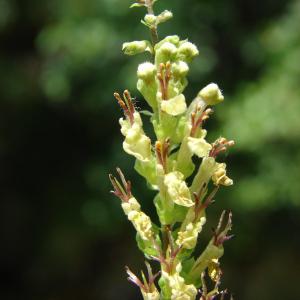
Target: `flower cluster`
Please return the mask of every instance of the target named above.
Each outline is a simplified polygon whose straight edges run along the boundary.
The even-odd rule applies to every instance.
[[[222,273],[219,261],[224,252],[223,243],[231,237],[228,233],[232,227],[231,214],[222,213],[219,223],[204,251],[196,259],[194,252],[199,236],[206,222],[206,211],[221,186],[231,186],[233,182],[226,173],[226,164],[218,161],[220,155],[235,143],[222,137],[211,143],[206,140],[207,131],[202,127],[213,112],[211,107],[225,100],[217,84],[211,83],[204,87],[189,104],[183,93],[188,83],[187,77],[189,70],[189,65],[199,53],[197,47],[187,40],[181,40],[177,35],[169,36],[159,41],[157,31],[158,25],[172,18],[172,13],[167,10],[156,16],[153,11],[154,0],[140,0],[131,7],[146,7],[148,12],[141,22],[150,29],[152,40],[127,42],[123,44],[123,52],[129,56],[147,52],[151,53],[152,59],[139,65],[137,71],[137,88],[152,110],[150,119],[155,133],[156,140],[152,142],[143,129],[143,123],[140,113],[136,108],[129,91],[125,90],[122,96],[118,93],[113,94],[124,113],[124,117],[120,118],[121,132],[124,137],[123,148],[125,152],[136,158],[135,169],[157,193],[154,199],[160,225],[154,224],[142,210],[140,204],[132,194],[130,182],[126,180],[121,170],[117,169],[120,178],[109,175],[114,189],[113,193],[121,200],[123,211],[136,230],[138,246],[148,259],[160,262],[160,271],[154,276],[148,262],[146,263],[149,277],[148,282],[142,272],[142,281],[127,268],[129,280],[139,286],[144,300],[192,300],[196,299],[210,300],[219,295],[222,300],[227,292],[218,290]],[[207,275],[214,284],[213,291],[208,291],[205,280]],[[155,279],[158,278],[159,289]]]

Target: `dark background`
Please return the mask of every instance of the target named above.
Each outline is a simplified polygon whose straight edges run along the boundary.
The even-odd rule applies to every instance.
[[[0,0],[0,153],[1,287],[0,298],[4,300],[25,299],[53,300],[140,299],[139,290],[127,283],[124,266],[129,265],[136,273],[143,265],[143,256],[136,248],[133,230],[121,211],[118,200],[109,194],[110,186],[107,175],[119,165],[133,182],[133,190],[149,215],[155,213],[151,201],[152,193],[148,191],[144,181],[133,172],[133,160],[122,151],[118,120],[121,113],[112,96],[113,92],[129,88],[137,97],[140,108],[146,107],[135,88],[137,64],[147,59],[144,55],[126,57],[121,54],[122,42],[148,38],[148,32],[139,22],[143,15],[143,9],[128,10],[131,0]],[[220,135],[235,139],[236,145],[227,158],[228,172],[235,182],[235,186],[220,192],[216,203],[208,213],[210,219],[206,229],[208,235],[222,209],[232,209],[234,216],[234,239],[226,244],[226,252],[222,260],[224,272],[223,287],[228,287],[238,300],[286,300],[299,299],[300,201],[300,101],[300,0],[160,0],[155,10],[170,9],[176,18],[160,27],[160,35],[177,34],[192,41],[199,47],[200,55],[191,67],[190,84],[186,91],[187,98],[192,99],[203,86],[212,81],[217,82],[223,89],[226,99],[208,123],[210,142]]]

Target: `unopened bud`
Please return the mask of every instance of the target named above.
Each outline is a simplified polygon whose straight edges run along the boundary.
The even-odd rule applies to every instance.
[[[151,26],[156,25],[157,19],[157,17],[155,15],[151,14],[146,14],[144,18],[144,20],[146,24]]]
[[[164,43],[168,42],[171,43],[176,46],[178,46],[178,45],[180,41],[180,40],[179,36],[175,35],[171,35],[173,36],[168,36],[166,37],[162,40],[156,44],[154,48],[156,52]]]
[[[167,21],[173,17],[173,15],[171,11],[166,10],[164,11],[158,16],[157,17],[157,23],[160,24],[158,23],[163,23]]]
[[[181,78],[186,76],[189,70],[188,64],[182,61],[175,62],[177,63],[172,64],[172,73],[174,77],[179,77]]]
[[[183,42],[180,46],[178,50],[179,57],[184,60],[186,61],[190,61],[196,56],[200,53],[199,52],[196,46],[193,44],[189,42]]]
[[[147,51],[151,53],[152,53],[152,49],[151,45],[149,41],[132,41],[134,42],[129,42],[123,43],[122,49],[125,54],[130,55],[134,55]]]
[[[170,56],[176,53],[177,49],[175,45],[170,42],[166,42],[164,43],[163,43],[159,49],[162,53],[166,55],[170,55]]]
[[[149,62],[147,62],[140,64],[138,67],[137,74],[138,78],[143,80],[148,81],[154,78],[154,77],[156,73],[156,66]]]
[[[163,42],[156,50],[155,62],[157,66],[161,63],[165,63],[169,61],[172,61],[176,56],[177,52],[177,48],[173,43],[169,42]]]
[[[199,96],[209,105],[214,105],[219,103],[223,101],[224,99],[224,95],[223,97],[222,93],[217,84],[213,83],[212,83],[208,85],[201,90],[198,95]]]

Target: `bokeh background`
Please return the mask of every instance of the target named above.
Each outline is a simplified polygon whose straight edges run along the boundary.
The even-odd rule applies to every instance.
[[[145,182],[133,172],[133,160],[122,151],[118,119],[122,115],[112,96],[113,91],[129,88],[137,97],[140,108],[146,107],[135,88],[137,64],[146,60],[145,56],[126,57],[121,54],[121,42],[148,38],[148,32],[139,22],[145,12],[141,9],[128,10],[131,0],[0,0],[0,196],[1,244],[0,249],[1,287],[0,298],[4,300],[26,299],[51,300],[91,300],[140,299],[139,291],[127,282],[124,266],[128,265],[136,272],[143,266],[143,255],[136,249],[133,230],[121,211],[118,200],[109,194],[110,186],[107,175],[119,165],[132,181],[134,191],[149,214],[154,214],[151,198],[153,194],[146,189]],[[226,253],[222,260],[224,271],[223,286],[229,288],[238,300],[299,299],[300,207],[300,0],[160,0],[156,8],[157,12],[167,8],[173,11],[176,18],[160,27],[160,36],[175,33],[197,44],[201,53],[192,66],[186,95],[189,100],[206,84],[212,81],[217,82],[223,89],[227,101],[217,107],[214,116],[207,124],[211,141],[220,134],[236,139],[236,145],[226,158],[230,175],[236,181],[234,186],[221,192],[209,213],[210,223],[206,228],[207,236],[222,208],[233,210],[235,238],[226,244]]]

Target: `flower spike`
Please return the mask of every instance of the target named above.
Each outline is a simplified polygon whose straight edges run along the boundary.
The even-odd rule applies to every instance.
[[[137,276],[127,267],[128,280],[140,288],[143,300],[209,300],[224,299],[226,292],[219,289],[222,272],[219,260],[224,254],[223,243],[233,236],[227,234],[232,228],[232,212],[222,214],[218,225],[206,247],[201,253],[194,253],[200,235],[207,221],[207,212],[221,186],[232,186],[233,180],[227,176],[226,163],[217,161],[217,156],[232,146],[234,142],[221,137],[212,144],[206,140],[207,130],[203,128],[206,120],[210,118],[213,111],[210,107],[224,101],[224,96],[217,84],[211,83],[202,89],[190,104],[184,93],[188,83],[189,64],[199,53],[197,47],[187,39],[183,40],[177,35],[171,35],[159,40],[156,27],[172,18],[173,14],[168,10],[155,14],[153,7],[158,0],[132,0],[132,7],[144,7],[147,11],[141,22],[150,30],[151,40],[137,40],[123,43],[122,50],[125,55],[133,55],[150,52],[151,57],[139,64],[137,71],[137,80],[136,87],[150,107],[151,111],[147,113],[153,126],[151,138],[146,131],[147,127],[128,89],[121,93],[115,92],[114,95],[125,116],[120,118],[121,133],[124,137],[123,144],[124,151],[136,159],[134,169],[145,178],[147,183],[156,193],[153,201],[157,212],[159,224],[155,224],[142,208],[143,204],[131,193],[131,183],[125,177],[121,170],[117,167],[117,176],[109,175],[113,188],[112,193],[120,199],[123,212],[136,230],[136,243],[148,261],[153,260],[159,263],[161,272],[154,275],[150,266],[146,261],[148,276],[141,271],[141,276]],[[159,277],[159,289],[155,286],[156,277]],[[206,279],[212,281],[206,283]]]

